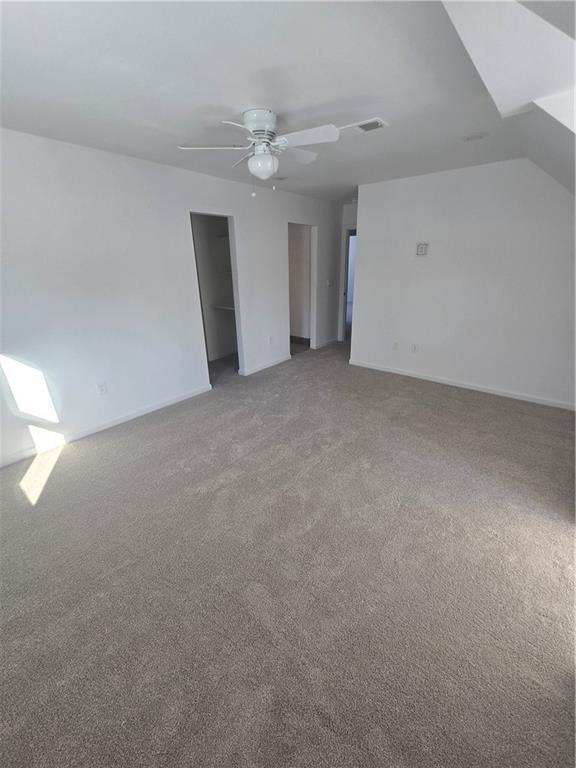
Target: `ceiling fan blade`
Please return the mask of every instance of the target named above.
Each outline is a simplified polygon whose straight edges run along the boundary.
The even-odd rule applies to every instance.
[[[245,151],[251,148],[251,146],[240,146],[236,145],[224,146],[195,146],[179,145],[177,149],[184,150],[241,150]]]
[[[305,165],[310,163],[317,159],[318,156],[317,153],[306,150],[295,148],[288,147],[287,152],[287,157],[292,159],[301,164]]]
[[[251,157],[252,157],[253,153],[254,152],[250,152],[245,155],[242,158],[232,165],[232,168],[235,168]]]
[[[251,131],[244,125],[239,123],[233,122],[235,121],[222,120],[221,123],[225,125],[228,125],[240,128],[245,131],[249,134],[251,134]]]
[[[293,147],[323,143],[333,142],[339,140],[339,129],[335,126],[331,124],[325,125],[286,134],[278,137],[276,141],[282,143],[286,143],[288,147]]]

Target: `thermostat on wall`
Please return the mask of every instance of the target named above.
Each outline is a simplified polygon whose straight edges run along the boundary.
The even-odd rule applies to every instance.
[[[429,243],[427,242],[418,242],[416,248],[416,255],[419,256],[426,256],[428,255],[428,251]]]

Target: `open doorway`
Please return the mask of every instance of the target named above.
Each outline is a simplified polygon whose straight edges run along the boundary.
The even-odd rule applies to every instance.
[[[288,223],[289,286],[290,332],[290,353],[294,355],[309,349],[311,343],[312,303],[312,226],[294,223]]]
[[[229,219],[225,216],[191,213],[191,220],[194,248],[200,295],[210,382],[214,386],[238,372],[238,336],[236,322],[235,296]]]
[[[344,305],[344,341],[351,341],[353,309],[355,272],[356,260],[356,251],[357,231],[355,229],[347,231],[346,261],[345,278]]]

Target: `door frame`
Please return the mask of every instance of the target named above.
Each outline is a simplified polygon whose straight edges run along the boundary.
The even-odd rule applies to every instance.
[[[349,251],[350,241],[351,236],[357,236],[357,227],[350,227],[345,230],[344,247],[341,262],[341,274],[340,291],[339,312],[338,335],[338,341],[342,342],[345,340],[346,322],[348,284]]]

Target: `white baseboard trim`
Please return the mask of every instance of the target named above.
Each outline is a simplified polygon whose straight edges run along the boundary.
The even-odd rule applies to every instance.
[[[64,436],[67,444],[119,425],[164,408],[184,401],[212,390],[212,386],[208,384],[178,396],[179,397],[169,399],[156,404],[139,409],[126,415],[89,428],[70,432],[64,432]],[[10,454],[3,462],[1,467],[5,467],[27,458],[30,458],[36,455],[35,449],[32,447]]]
[[[293,357],[289,354],[288,356],[285,356],[270,362],[248,369],[244,368],[239,369],[239,375],[248,376],[266,369],[290,360]]]
[[[428,376],[404,370],[381,366],[372,363],[368,363],[350,358],[349,363],[355,366],[418,379],[446,385],[514,399],[573,411],[575,408],[575,404],[543,398],[540,398],[530,395],[510,391],[497,388],[491,388],[453,380]]]
[[[36,452],[33,447],[14,452],[5,458],[0,466],[0,469],[9,466],[25,459],[30,458],[36,455]]]

